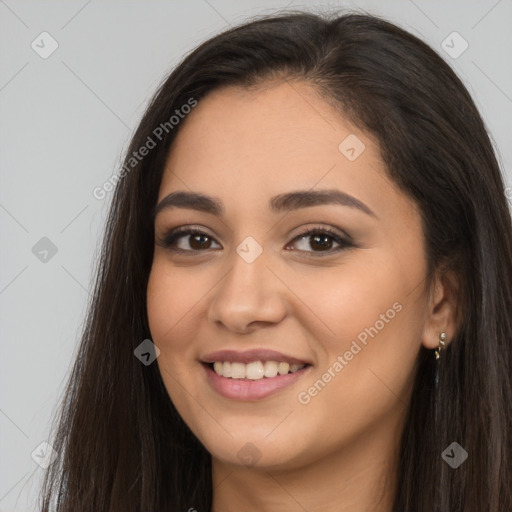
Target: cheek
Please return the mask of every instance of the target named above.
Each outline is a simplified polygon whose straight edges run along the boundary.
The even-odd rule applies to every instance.
[[[194,305],[200,300],[198,287],[194,286],[196,279],[190,274],[175,269],[157,257],[153,264],[148,281],[147,294],[147,309],[148,319],[152,340],[159,349],[160,353],[156,361],[163,381],[169,395],[175,406],[181,409],[187,408],[180,390],[190,377],[190,370],[186,371],[187,366],[183,363],[195,358],[189,338],[194,335],[189,321],[194,310]]]
[[[312,311],[318,311],[324,325],[328,327],[329,335],[316,340],[322,345],[323,353],[314,376],[302,386],[300,403],[309,402],[310,412],[321,417],[325,410],[346,422],[348,409],[355,423],[365,422],[406,399],[414,369],[414,363],[419,350],[424,314],[424,290],[421,286],[423,271],[421,254],[417,258],[418,264],[405,270],[403,265],[392,255],[380,254],[379,258],[333,270],[329,278],[303,283],[308,289],[307,304]]]
[[[198,306],[208,292],[208,281],[204,279],[205,276],[190,267],[188,269],[174,268],[161,256],[155,258],[149,277],[147,291],[147,307],[148,319],[152,335],[161,342],[166,343],[172,340],[177,342],[183,337],[175,335],[179,330],[184,328]]]
[[[147,311],[152,340],[160,350],[160,355],[157,360],[159,366],[167,368],[174,374],[181,367],[180,362],[186,358],[195,357],[190,339],[194,337],[196,324],[190,320],[194,317],[195,308],[200,307],[201,300],[207,292],[208,288],[200,278],[192,272],[185,272],[179,269],[174,269],[168,264],[155,260],[149,278],[147,292]]]
[[[384,253],[370,262],[360,261],[307,277],[302,276],[295,281],[297,294],[304,302],[303,310],[312,312],[322,330],[317,332],[316,337],[328,352],[348,350],[352,340],[359,338],[361,342],[376,336],[385,338],[384,333],[390,331],[390,325],[402,322],[403,318],[413,313],[414,307],[411,303],[419,297],[413,293],[416,271],[410,274],[402,271],[400,266],[391,264]]]

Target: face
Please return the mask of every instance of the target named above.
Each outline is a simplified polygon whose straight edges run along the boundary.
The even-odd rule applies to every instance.
[[[149,322],[153,341],[161,351],[157,363],[170,398],[186,423],[217,461],[235,465],[252,464],[269,468],[295,468],[352,448],[370,438],[384,444],[395,438],[403,419],[426,322],[427,301],[425,248],[419,212],[413,203],[387,178],[376,141],[347,121],[306,83],[270,83],[254,91],[232,87],[216,90],[203,99],[184,121],[170,152],[159,191],[155,230],[155,251],[147,292]]]

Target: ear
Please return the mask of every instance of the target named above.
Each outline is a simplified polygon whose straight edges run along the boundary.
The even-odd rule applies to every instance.
[[[436,349],[439,345],[439,337],[440,333],[445,332],[447,345],[452,341],[456,334],[459,326],[459,292],[458,279],[456,273],[452,271],[443,271],[439,270],[436,274],[432,283],[427,303],[426,319],[422,336],[422,344],[429,349]]]

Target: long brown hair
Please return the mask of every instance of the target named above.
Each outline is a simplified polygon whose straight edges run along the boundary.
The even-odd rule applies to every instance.
[[[269,78],[300,79],[310,83],[347,118],[377,138],[390,178],[420,207],[430,273],[441,268],[456,270],[460,284],[461,327],[438,363],[427,349],[420,349],[415,383],[403,436],[399,462],[395,512],[471,512],[512,510],[512,227],[502,176],[482,119],[464,85],[438,54],[416,37],[381,18],[363,14],[321,16],[301,11],[262,17],[226,31],[201,44],[172,71],[157,91],[132,139],[121,176],[114,191],[92,297],[76,361],[66,389],[52,446],[60,455],[47,472],[41,494],[41,510],[64,512],[155,512],[187,510],[209,511],[212,503],[211,457],[179,417],[166,391],[156,364],[145,366],[134,356],[134,349],[150,335],[146,306],[146,289],[153,256],[155,223],[152,215],[168,153],[180,124],[161,132],[156,145],[135,166],[129,159],[176,112],[192,98],[200,102],[209,92],[224,85],[256,86]],[[468,460],[453,470],[440,455],[455,440],[468,452]]]

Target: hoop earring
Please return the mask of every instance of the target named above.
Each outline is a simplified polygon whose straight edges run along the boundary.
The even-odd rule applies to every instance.
[[[439,360],[440,358],[441,351],[446,349],[446,334],[447,333],[443,332],[439,334],[439,346],[435,351],[435,356],[436,360]]]

